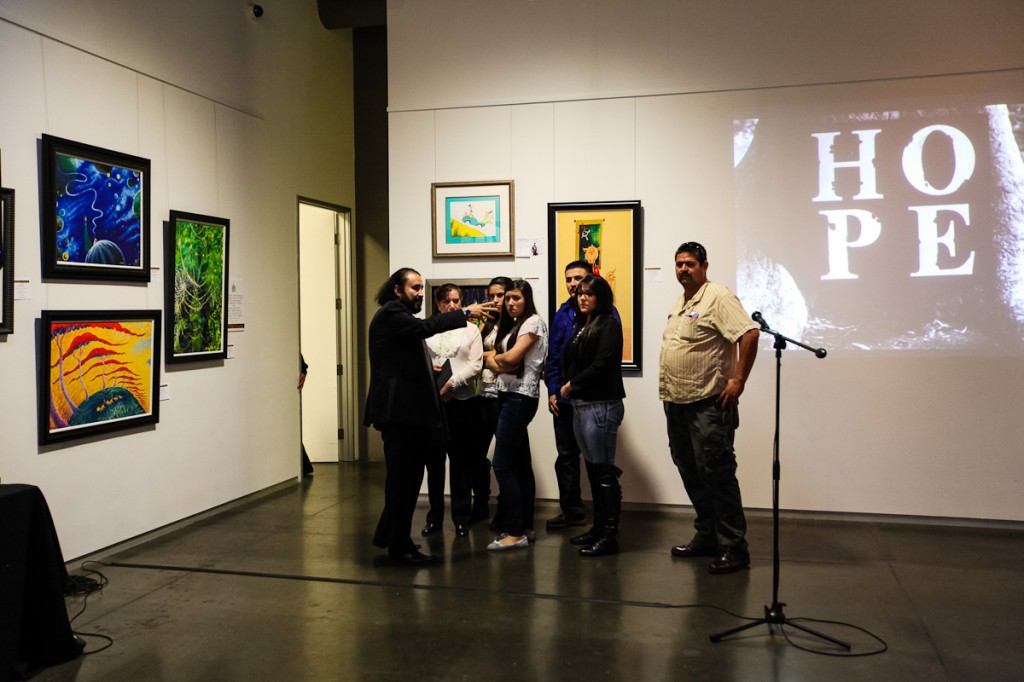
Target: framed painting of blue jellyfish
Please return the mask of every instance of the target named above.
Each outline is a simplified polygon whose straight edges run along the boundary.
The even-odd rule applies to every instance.
[[[38,351],[39,421],[39,444],[43,445],[157,423],[159,419],[159,392],[161,323],[160,310],[117,311],[59,311],[43,310],[41,314]]]
[[[514,183],[510,180],[464,183],[431,183],[431,202],[434,257],[477,257],[510,256],[514,255]]]
[[[41,161],[42,223],[42,275],[43,279],[150,282],[150,160],[47,135],[43,135]]]

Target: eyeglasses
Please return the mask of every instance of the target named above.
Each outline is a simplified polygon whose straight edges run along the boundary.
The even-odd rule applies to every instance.
[[[698,243],[694,242],[687,242],[682,244],[681,244],[677,250],[677,254],[680,253],[685,252],[694,254],[697,257],[699,265],[707,261],[707,255],[705,247]]]

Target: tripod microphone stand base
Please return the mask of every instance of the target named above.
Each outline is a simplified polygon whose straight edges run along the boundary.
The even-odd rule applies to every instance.
[[[844,648],[848,651],[852,648],[850,644],[788,620],[783,611],[784,603],[776,602],[769,606],[764,607],[765,617],[751,622],[710,636],[710,642],[717,642],[727,637],[763,624],[768,625],[770,633],[774,633],[774,625],[787,625]]]

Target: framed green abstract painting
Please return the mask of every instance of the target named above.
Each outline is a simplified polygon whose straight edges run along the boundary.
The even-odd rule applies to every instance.
[[[165,225],[165,267],[167,282],[165,286],[166,363],[179,363],[223,359],[227,357],[227,300],[230,223],[228,219],[179,211],[170,211],[170,219]]]

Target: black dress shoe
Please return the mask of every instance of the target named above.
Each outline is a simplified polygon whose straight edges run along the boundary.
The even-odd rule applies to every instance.
[[[383,549],[386,549],[388,546],[387,540],[383,539],[380,539],[375,536],[372,541],[373,546]],[[421,547],[420,544],[414,544],[414,548],[418,551]]]
[[[390,555],[392,561],[412,565],[425,565],[437,562],[437,557],[433,555],[424,554],[417,550],[412,551],[396,555],[394,554]]]
[[[591,529],[580,535],[570,538],[570,544],[582,546],[590,546],[602,537],[602,533],[595,527],[591,527]]]
[[[685,545],[680,545],[672,547],[671,552],[672,556],[684,558],[688,558],[706,556],[719,556],[719,551],[716,545],[707,543],[701,540],[698,536]]]
[[[718,557],[713,560],[709,566],[709,573],[716,574],[723,574],[736,572],[748,568],[750,561],[748,553],[738,551],[732,548],[729,548],[722,552]]]
[[[456,524],[456,537],[467,537],[469,534],[469,529],[468,525],[460,524]]]
[[[435,533],[439,531],[443,528],[440,523],[430,522],[428,521],[420,533],[425,536]]]
[[[559,529],[576,526],[577,527],[585,525],[585,516],[576,517],[568,516],[563,513],[546,521],[546,527],[549,529]]]
[[[617,554],[619,550],[617,539],[614,535],[601,535],[592,545],[581,547],[578,553],[582,556],[603,556]]]

